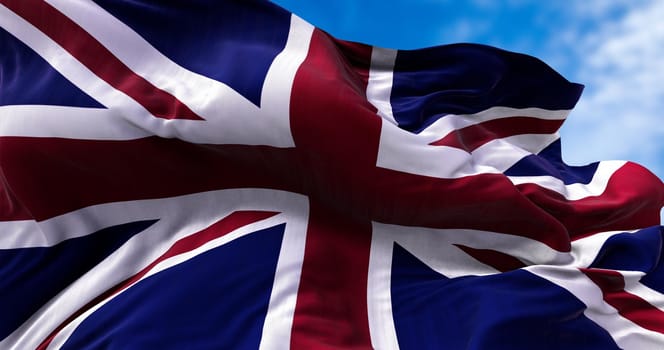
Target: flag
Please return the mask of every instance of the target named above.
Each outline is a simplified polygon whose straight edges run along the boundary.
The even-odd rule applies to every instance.
[[[568,81],[538,59],[482,45],[458,44],[404,52],[338,40],[267,1],[0,0],[0,343],[2,349],[160,348],[292,349],[655,349],[664,345],[664,257],[659,212],[664,204],[664,184],[653,174],[632,162],[608,161],[573,167],[562,162],[558,130],[580,97],[583,86]]]

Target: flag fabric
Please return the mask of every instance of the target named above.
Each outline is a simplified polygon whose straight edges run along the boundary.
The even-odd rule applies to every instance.
[[[558,130],[581,95],[582,86],[569,82],[538,59],[486,46],[463,43],[405,52],[338,40],[269,2],[241,0],[150,1],[146,0],[0,0],[0,349],[160,348],[275,349],[655,349],[664,347],[664,255],[659,213],[664,203],[664,184],[653,174],[632,162],[610,161],[571,167],[562,161]]]

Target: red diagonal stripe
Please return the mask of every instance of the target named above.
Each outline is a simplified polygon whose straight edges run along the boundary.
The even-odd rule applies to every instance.
[[[47,348],[57,334],[72,321],[95,305],[129,287],[138,281],[158,264],[168,258],[188,252],[200,247],[206,243],[223,236],[241,227],[251,223],[266,219],[277,214],[276,212],[258,211],[239,211],[231,214],[218,221],[205,229],[176,241],[166,252],[140,271],[134,275],[121,282],[95,298],[71,315],[46,337],[36,349],[42,350]]]
[[[467,254],[484,264],[492,267],[501,272],[506,272],[522,268],[526,266],[522,261],[512,256],[495,250],[487,249],[478,249],[459,244],[453,244],[456,246]]]
[[[605,301],[618,310],[619,314],[643,328],[664,334],[664,312],[655,307],[645,300],[638,296],[630,293],[624,290],[625,286],[624,277],[616,270],[592,269],[581,269],[581,271],[593,281],[601,290]]]
[[[92,36],[77,24],[46,2],[35,0],[0,0],[1,3],[33,25],[61,46],[95,74],[113,87],[129,96],[140,104],[156,117],[167,119],[181,119],[204,120],[175,97],[169,93],[156,87],[142,77],[135,73]]]
[[[547,120],[523,116],[521,117],[511,117],[491,120],[474,125],[469,126],[453,131],[441,139],[430,144],[436,146],[447,146],[462,149],[471,152],[483,145],[493,140],[517,135],[528,134],[548,134],[556,132],[560,127],[564,120]]]

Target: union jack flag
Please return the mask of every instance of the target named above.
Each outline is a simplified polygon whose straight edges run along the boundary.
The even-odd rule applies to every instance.
[[[664,201],[664,183],[646,169],[629,162],[610,161],[569,167],[562,161],[558,130],[583,91],[535,58],[481,45],[462,44],[407,51],[392,50],[338,40],[269,2],[254,0],[151,1],[147,0],[0,0],[0,349],[106,348],[347,349],[654,349],[664,347],[664,230],[657,224]]]

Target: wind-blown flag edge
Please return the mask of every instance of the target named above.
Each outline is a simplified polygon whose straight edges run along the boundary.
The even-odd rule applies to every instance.
[[[662,293],[640,283],[640,275],[659,272],[656,257],[634,269],[621,270],[612,259],[610,269],[595,261],[621,250],[603,248],[610,237],[626,235],[620,232],[656,224],[664,196],[660,180],[632,163],[604,162],[584,168],[567,167],[560,159],[556,131],[577,99],[556,110],[535,105],[499,105],[484,109],[450,113],[447,99],[433,103],[441,117],[417,127],[397,128],[400,105],[392,97],[401,77],[412,72],[407,57],[457,52],[474,50],[495,59],[514,55],[544,69],[534,59],[487,47],[461,45],[403,53],[382,49],[334,40],[295,17],[289,18],[290,35],[266,73],[259,106],[242,100],[230,85],[209,80],[174,63],[95,4],[81,1],[22,2],[2,1],[0,24],[30,45],[68,79],[109,108],[35,106],[4,104],[0,108],[3,120],[0,154],[6,206],[0,207],[3,252],[55,247],[92,232],[119,224],[151,225],[121,246],[130,247],[151,236],[143,234],[169,216],[145,212],[143,201],[179,202],[162,213],[181,211],[193,217],[178,224],[190,229],[198,210],[229,202],[239,211],[248,200],[250,210],[277,208],[283,192],[305,197],[308,203],[287,221],[286,227],[308,224],[286,247],[300,247],[301,254],[281,252],[291,276],[274,282],[272,298],[292,321],[272,335],[268,330],[277,323],[265,316],[260,347],[316,348],[325,343],[345,347],[409,347],[403,341],[427,341],[423,338],[400,335],[392,312],[390,279],[393,247],[407,250],[443,276],[492,275],[500,271],[523,270],[563,287],[582,301],[585,316],[604,328],[620,348],[638,348],[649,342],[661,345],[661,331],[651,325],[661,319]],[[81,316],[95,310],[110,281],[98,277],[99,269],[112,274],[121,254],[115,252],[54,297],[1,343],[10,347],[67,345],[67,335],[76,330]],[[67,16],[73,20],[68,29],[98,43],[136,75],[177,100],[169,117],[132,92],[125,91],[57,38],[33,30],[21,17],[40,22],[33,5],[54,16]],[[239,197],[192,206],[179,199],[219,191],[237,197],[234,188],[274,188],[258,200]],[[496,342],[489,328],[455,340],[478,347]],[[145,56],[187,78],[174,81],[140,63]],[[122,211],[127,218],[138,212],[138,219],[107,223],[105,206],[135,208]],[[97,339],[106,345],[158,340],[118,338],[120,333],[109,332]],[[148,254],[156,259],[171,250],[166,244],[134,254]],[[661,246],[661,228],[647,230],[652,248]],[[270,14],[277,8],[253,1],[249,10]],[[145,261],[120,275],[127,278],[152,265]],[[217,99],[203,102],[195,92],[202,86]],[[94,285],[89,297],[63,303]],[[113,23],[112,36],[94,22]],[[512,135],[509,131],[525,122],[536,122]],[[128,52],[119,42],[143,49],[136,53]],[[508,242],[539,252],[514,250]],[[487,234],[503,238],[489,246]],[[452,69],[451,80],[468,75]],[[53,113],[62,119],[55,123],[45,112]],[[169,162],[184,165],[186,170],[173,169]],[[37,177],[43,167],[55,172]],[[170,226],[162,234],[179,233]],[[148,161],[131,153],[157,158]],[[501,346],[526,345],[514,341]],[[227,110],[215,115],[213,107]],[[237,114],[252,116],[238,121]],[[589,347],[585,341],[570,344]],[[2,272],[14,277],[14,269]]]

